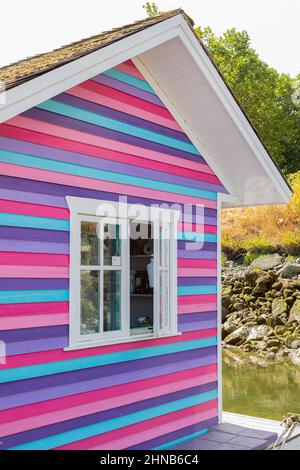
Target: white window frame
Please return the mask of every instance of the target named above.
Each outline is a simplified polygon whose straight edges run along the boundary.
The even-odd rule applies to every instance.
[[[165,232],[167,226],[171,233],[168,247],[169,251],[168,282],[169,295],[168,310],[168,327],[160,328],[160,303],[159,284],[160,272],[166,268],[160,266],[159,237],[154,236],[154,287],[153,310],[153,334],[130,335],[130,260],[129,237],[121,240],[121,330],[102,333],[95,333],[84,335],[80,334],[81,313],[80,308],[80,273],[82,268],[81,261],[81,236],[80,231],[81,221],[101,222],[101,217],[98,212],[100,205],[112,207],[118,217],[108,218],[105,214],[105,221],[120,224],[122,230],[128,231],[128,224],[130,220],[127,214],[137,206],[134,204],[68,196],[66,200],[70,211],[70,292],[69,304],[70,308],[69,321],[69,346],[64,350],[69,350],[93,347],[104,345],[122,343],[178,335],[177,322],[177,228],[180,214],[178,210],[155,207],[147,208],[147,215],[134,218],[134,222],[154,223],[154,231],[159,229],[162,222],[162,231]],[[87,266],[83,268],[93,270],[93,266]],[[103,270],[103,265],[98,269]]]

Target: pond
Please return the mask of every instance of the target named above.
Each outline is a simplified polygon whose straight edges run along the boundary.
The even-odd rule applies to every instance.
[[[230,357],[224,350],[223,357],[223,407],[224,411],[248,415],[277,420],[281,421],[283,417],[287,412],[300,413],[300,366],[294,365],[287,363],[266,363],[263,360],[261,364],[250,361],[243,357]]]

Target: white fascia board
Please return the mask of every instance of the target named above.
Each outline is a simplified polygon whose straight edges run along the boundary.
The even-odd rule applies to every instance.
[[[5,103],[0,106],[0,123],[5,121],[68,89],[105,71],[127,60],[179,35],[178,26],[180,23],[181,14],[169,19],[145,29],[105,47],[41,75],[5,92]]]
[[[214,65],[204,50],[199,44],[199,42],[182,16],[180,18],[180,31],[179,36],[185,45],[203,74],[208,81],[235,124],[266,172],[270,177],[282,198],[282,203],[288,203],[292,193],[279,171],[262,144],[230,91],[220,76]]]

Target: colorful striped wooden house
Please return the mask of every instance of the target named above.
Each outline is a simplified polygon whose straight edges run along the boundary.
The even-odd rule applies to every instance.
[[[0,440],[2,449],[165,449],[204,433],[222,418],[220,330],[220,210],[222,205],[227,207],[288,202],[289,188],[202,45],[194,34],[191,21],[182,10],[176,10],[85,40],[50,53],[0,69],[0,79],[7,87],[0,105],[0,341],[2,359],[0,369]]]

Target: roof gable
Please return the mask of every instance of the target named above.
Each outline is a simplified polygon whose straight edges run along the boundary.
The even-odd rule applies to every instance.
[[[192,142],[195,147],[199,149],[207,162],[231,194],[229,205],[249,205],[279,203],[287,202],[291,193],[290,189],[253,129],[204,48],[194,34],[188,17],[181,11],[177,10],[142,24],[119,40],[104,47],[51,70],[7,91],[7,101],[0,111],[0,123],[74,86],[131,58],[163,102],[172,113]]]

